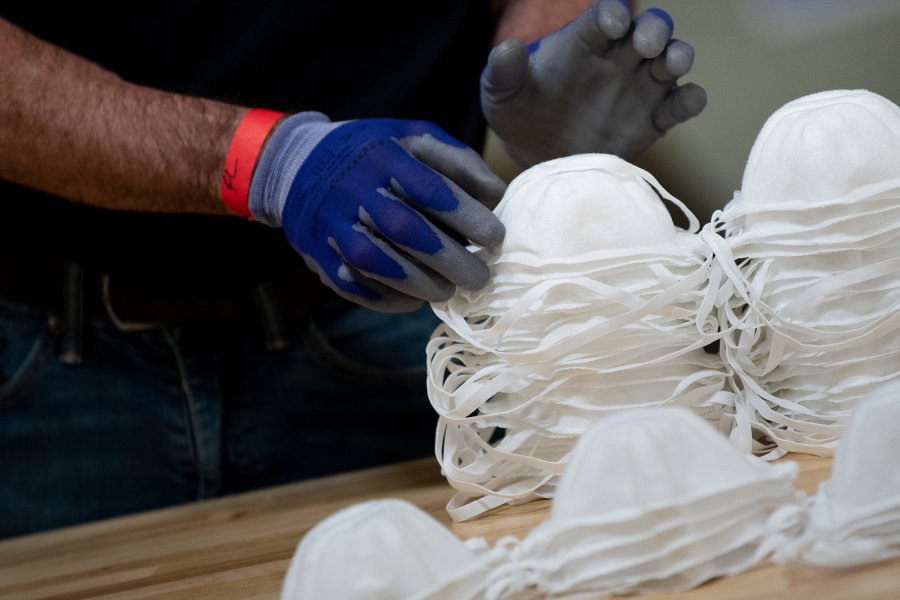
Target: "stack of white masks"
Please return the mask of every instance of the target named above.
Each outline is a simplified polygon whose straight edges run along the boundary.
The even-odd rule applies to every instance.
[[[315,527],[299,544],[283,587],[282,600],[333,598],[362,598],[523,599],[583,593],[635,593],[689,589],[713,577],[744,571],[771,551],[767,541],[785,534],[794,525],[780,515],[796,503],[794,463],[771,465],[735,449],[707,423],[683,408],[665,408],[614,415],[598,423],[579,440],[564,474],[549,518],[521,541],[511,537],[501,539],[492,550],[479,537],[463,543],[425,513],[404,502],[392,500],[365,503],[341,511]]]
[[[720,337],[716,308],[718,285],[709,281],[713,254],[697,237],[698,220],[646,172],[612,155],[581,155],[539,164],[516,177],[496,211],[508,230],[503,246],[496,251],[476,250],[493,272],[488,288],[475,292],[460,290],[448,302],[432,306],[444,323],[436,330],[427,348],[429,399],[440,416],[435,451],[449,483],[459,491],[447,508],[454,519],[463,520],[505,503],[551,496],[576,439],[602,416],[630,408],[668,405],[689,407],[716,423],[732,399],[726,388],[727,375],[718,356],[704,351],[704,346]],[[685,212],[690,223],[688,231],[676,228],[657,192]]]
[[[855,406],[868,392],[900,375],[900,118],[900,109],[888,100],[867,91],[831,91],[800,98],[777,110],[764,125],[751,151],[740,192],[700,235],[715,249],[718,263],[734,287],[731,300],[723,305],[722,321],[731,331],[724,337],[724,359],[734,369],[741,395],[736,399],[734,440],[745,450],[766,451],[752,440],[764,437],[778,445],[772,456],[788,451],[832,455]],[[724,229],[726,240],[716,234]]]
[[[793,485],[797,470],[795,463],[770,464],[735,449],[716,429],[683,408],[663,408],[613,415],[599,422],[578,441],[560,483],[549,519],[533,530],[516,550],[514,562],[493,571],[491,588],[509,592],[532,588],[544,596],[584,592],[621,594],[688,590],[713,577],[743,572],[771,551],[766,541],[793,527],[793,522],[780,517],[799,501]]]
[[[798,539],[779,550],[774,557],[778,562],[796,562],[823,567],[849,567],[900,556],[900,381],[876,389],[858,406],[836,453],[831,478],[821,484],[808,513],[804,531]]]
[[[282,588],[281,600],[386,600],[465,599],[481,597],[496,553],[485,552],[486,545],[480,538],[466,544],[432,517],[414,505],[400,499],[383,499],[358,504],[337,512],[308,532],[295,551]]]

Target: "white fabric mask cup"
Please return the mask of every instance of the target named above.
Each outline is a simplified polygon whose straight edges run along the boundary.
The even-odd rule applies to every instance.
[[[489,568],[490,556],[475,551],[427,513],[405,501],[394,498],[361,503],[339,511],[318,524],[304,536],[293,556],[282,587],[281,600],[320,600],[324,598],[338,598],[345,600],[451,599],[464,600],[480,597]]]

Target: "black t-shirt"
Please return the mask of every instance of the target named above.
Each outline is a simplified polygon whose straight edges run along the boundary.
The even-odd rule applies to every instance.
[[[37,36],[68,49],[117,73],[128,81],[179,93],[284,111],[319,110],[335,120],[371,117],[387,117],[431,120],[477,149],[485,132],[478,102],[478,77],[487,55],[491,29],[490,3],[484,0],[365,2],[278,0],[252,2],[168,0],[148,3],[86,2],[45,4],[39,1],[13,3],[3,9],[3,16]],[[31,256],[78,259],[97,270],[123,273],[162,285],[209,290],[250,284],[287,269],[304,269],[302,261],[285,241],[282,232],[240,218],[132,213],[91,208],[0,181],[4,215],[0,223],[0,249],[5,259],[27,263]]]

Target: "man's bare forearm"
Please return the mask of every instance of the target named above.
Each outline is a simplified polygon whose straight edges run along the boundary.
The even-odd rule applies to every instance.
[[[0,19],[0,113],[0,178],[94,206],[125,210],[227,214],[219,194],[221,171],[228,145],[245,108],[208,100],[169,93],[131,84],[95,64],[39,39]]]
[[[556,30],[575,18],[580,14],[591,4],[591,0],[498,0],[495,7],[499,12],[498,24],[495,33],[494,44],[513,37],[527,44]]]

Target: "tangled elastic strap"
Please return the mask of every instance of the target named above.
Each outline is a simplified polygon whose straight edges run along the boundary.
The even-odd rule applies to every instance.
[[[522,251],[495,256],[479,251],[494,273],[490,288],[480,293],[460,291],[446,303],[432,305],[442,321],[427,347],[429,397],[439,417],[435,451],[447,479],[459,491],[447,508],[454,520],[465,520],[503,503],[551,496],[574,441],[591,424],[610,411],[650,405],[688,406],[709,419],[718,422],[733,401],[726,387],[727,374],[719,358],[703,349],[721,335],[716,315],[718,285],[710,283],[714,258],[700,242],[694,231],[681,233],[676,244],[594,252],[574,260],[546,260]],[[650,175],[628,164],[629,170],[658,185]]]
[[[547,260],[525,252],[479,253],[492,270],[492,285],[481,293],[459,292],[446,303],[432,305],[442,322],[427,347],[429,398],[439,416],[435,451],[445,476],[458,492],[447,506],[453,520],[465,520],[503,504],[552,496],[573,444],[589,425],[612,411],[643,406],[684,405],[717,424],[739,449],[774,458],[790,450],[830,456],[856,403],[876,386],[896,376],[900,359],[900,228],[900,179],[863,187],[812,208],[807,204],[748,205],[739,196],[696,235],[699,226],[678,234],[675,245],[591,252],[574,260]],[[674,201],[649,174],[629,165],[670,201]],[[718,355],[703,348],[721,339]]]
[[[831,456],[856,405],[872,389],[896,376],[900,363],[900,270],[900,201],[900,178],[861,187],[841,197],[815,204],[782,202],[775,204],[747,203],[740,194],[704,228],[701,237],[716,253],[715,269],[721,269],[728,282],[728,301],[719,306],[719,319],[730,327],[723,338],[723,357],[735,373],[738,447],[751,451],[753,431],[762,432],[778,446],[777,455],[789,450]]]

